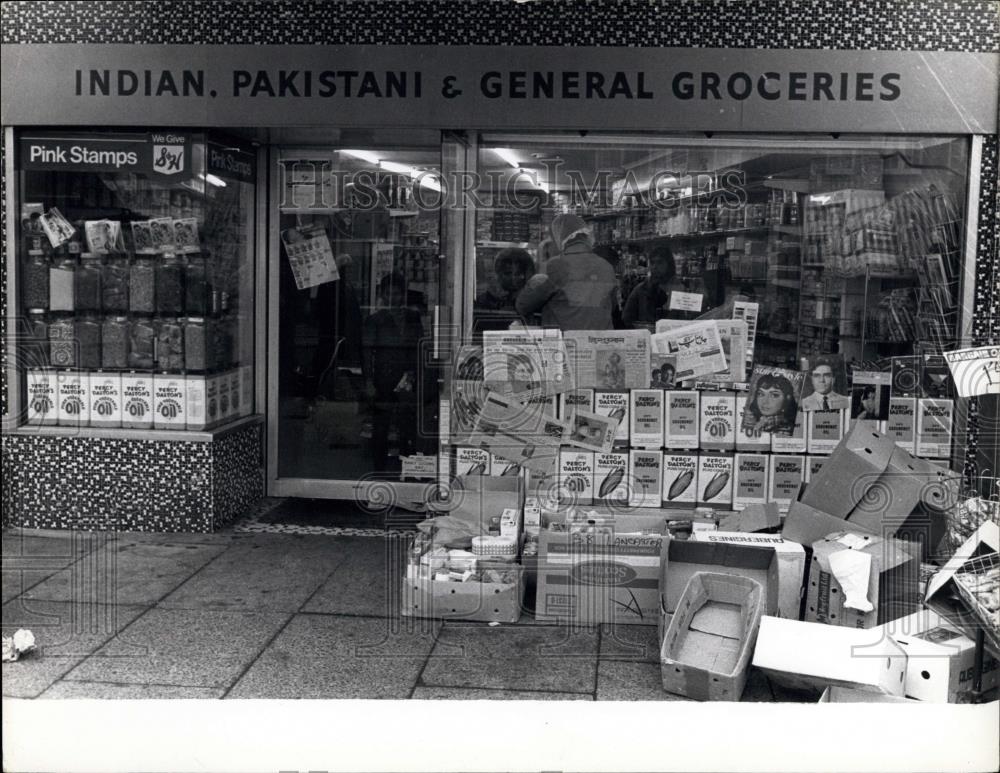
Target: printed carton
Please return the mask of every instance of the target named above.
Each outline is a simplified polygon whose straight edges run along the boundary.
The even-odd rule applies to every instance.
[[[731,392],[702,392],[700,400],[700,423],[699,436],[700,448],[710,450],[734,450],[736,443],[736,394]]]
[[[664,446],[668,449],[693,450],[698,449],[699,445],[700,410],[699,392],[691,390],[670,390],[665,393],[665,427]]]
[[[894,397],[890,397],[888,418],[885,423],[885,433],[901,448],[910,453],[915,452],[916,418],[917,399],[910,397]]]
[[[833,451],[843,438],[848,420],[848,412],[846,408],[842,410],[819,410],[807,412],[807,451],[811,454],[829,454]]]
[[[629,442],[629,393],[624,391],[594,391],[594,413],[603,416],[611,416],[619,421],[615,436],[615,444],[622,444],[627,446]]]
[[[153,404],[154,424],[155,428],[169,428],[184,429],[186,425],[187,395],[187,382],[183,375],[158,374],[153,376]]]
[[[805,463],[805,457],[800,455],[787,455],[775,454],[770,457],[768,484],[768,500],[778,505],[781,510],[787,510],[801,487],[803,482]]]
[[[699,455],[699,463],[697,479],[697,504],[723,509],[728,509],[732,506],[733,498],[733,476],[734,456],[727,454],[704,454]]]
[[[767,503],[768,497],[769,463],[770,454],[742,453],[738,452],[735,457],[735,477],[733,499],[733,510],[742,510],[752,505],[762,505]]]
[[[632,448],[647,449],[660,449],[664,443],[664,391],[659,389],[633,389],[630,393],[630,443]]]
[[[596,502],[604,504],[611,504],[627,506],[629,498],[629,453],[614,452],[610,453],[599,453],[594,454],[594,497]]]
[[[484,449],[460,446],[455,448],[455,473],[460,476],[473,475],[491,475],[491,453]]]
[[[57,422],[59,426],[78,427],[84,427],[89,425],[90,416],[89,412],[90,406],[89,390],[90,378],[88,373],[76,371],[64,371],[58,373],[56,378],[57,386]]]
[[[954,401],[947,399],[938,399],[924,398],[917,401],[916,456],[923,457],[950,458],[954,423],[955,408]]]
[[[154,419],[153,388],[153,376],[145,374],[122,373],[123,427],[139,429],[149,429],[153,427]]]
[[[771,441],[771,447],[772,453],[805,454],[807,450],[807,444],[806,440],[804,412],[800,410],[796,414],[792,432],[789,436],[777,434],[772,434]]]
[[[27,406],[26,423],[31,426],[50,425],[55,425],[57,421],[58,390],[57,386],[56,371],[44,369],[28,369],[27,374],[26,400]]]
[[[660,450],[631,450],[629,454],[629,505],[633,507],[643,507],[658,508],[661,504],[661,499],[663,475],[663,456]]]
[[[697,487],[698,458],[697,454],[680,454],[664,453],[663,458],[663,483],[662,502],[665,507],[694,507],[697,501],[698,485]]]
[[[743,418],[749,398],[745,393],[739,393],[736,398],[737,433],[736,438],[736,451],[740,451],[765,453],[771,450],[772,442],[772,433],[743,428]]]
[[[559,457],[559,499],[563,505],[592,506],[594,498],[594,452],[580,451],[573,449],[561,449]]]
[[[121,377],[120,373],[91,372],[89,379],[89,413],[91,426],[116,428],[122,426],[122,404]]]

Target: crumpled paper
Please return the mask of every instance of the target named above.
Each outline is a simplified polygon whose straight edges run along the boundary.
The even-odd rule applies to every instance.
[[[853,609],[866,613],[874,610],[874,606],[867,598],[871,574],[871,555],[855,550],[843,550],[831,555],[829,559],[831,571],[842,588],[845,597],[844,606]]]
[[[12,662],[16,661],[23,655],[35,649],[35,638],[31,631],[24,629],[19,629],[12,637],[2,636],[2,662]]]

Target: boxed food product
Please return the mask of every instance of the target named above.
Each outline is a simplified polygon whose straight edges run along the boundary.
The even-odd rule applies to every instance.
[[[629,505],[633,507],[660,507],[661,499],[663,472],[663,456],[660,450],[631,450],[629,454],[629,482],[630,488]]]
[[[186,380],[186,398],[185,425],[187,430],[204,430],[207,426],[206,383],[205,375],[187,375]]]
[[[132,373],[123,373],[122,378],[123,412],[123,428],[148,429],[154,426],[153,379],[151,375]]]
[[[187,384],[184,376],[169,374],[156,374],[153,378],[153,404],[154,424],[155,428],[169,428],[184,429],[186,424]]]
[[[699,442],[700,413],[699,406],[699,392],[691,390],[668,390],[665,394],[664,446],[668,449],[694,450],[698,448]]]
[[[771,449],[773,453],[804,454],[807,450],[804,412],[799,409],[796,414],[791,432],[787,435],[775,433],[771,437]]]
[[[736,453],[734,466],[735,476],[733,496],[733,509],[741,510],[751,505],[759,504],[764,505],[768,500],[769,454],[751,453]]]
[[[698,467],[698,454],[678,454],[664,453],[663,458],[663,484],[662,501],[665,506],[688,506],[692,507],[696,504],[698,487],[696,482]]]
[[[778,507],[773,502],[762,505],[750,505],[723,518],[718,523],[718,530],[726,532],[755,533],[773,530],[781,526],[781,518]]]
[[[775,682],[800,690],[823,690],[830,686],[850,688],[902,697],[904,693],[907,654],[899,644],[874,629],[858,629],[785,619],[765,615],[761,620],[752,663]]]
[[[749,425],[744,419],[747,408],[748,396],[744,393],[736,395],[736,414],[737,418],[736,439],[736,451],[766,452],[771,450],[772,433],[763,431]]]
[[[778,505],[780,509],[787,510],[801,487],[803,482],[805,463],[805,457],[800,455],[789,455],[775,454],[770,457],[770,461],[768,481],[768,499]]]
[[[558,395],[557,408],[557,416],[563,420],[571,419],[576,410],[581,410],[587,412],[594,412],[594,389],[590,388],[579,388]]]
[[[632,389],[630,393],[630,444],[632,448],[649,449],[658,449],[662,447],[664,442],[664,391],[659,389]]]
[[[208,376],[205,380],[205,398],[206,426],[210,427],[219,423],[219,397],[218,393],[219,381],[215,376]]]
[[[455,449],[455,473],[460,476],[471,475],[491,475],[491,454],[486,449],[458,446]]]
[[[629,440],[629,393],[625,391],[603,391],[597,390],[594,395],[594,413],[604,416],[610,416],[619,422],[615,437],[615,443],[627,445]]]
[[[628,475],[629,463],[629,453],[611,452],[613,453],[596,453],[594,464],[594,495],[595,501],[604,504],[628,505],[630,487]]]
[[[812,554],[806,598],[805,620],[849,627],[868,628],[906,616],[919,609],[919,559],[910,553],[910,545],[899,540],[849,532],[838,532],[812,544]]]
[[[228,373],[229,383],[230,418],[234,419],[243,415],[243,409],[241,404],[242,394],[240,372],[238,369],[233,369]]]
[[[518,463],[509,461],[501,457],[494,454],[490,454],[490,464],[489,468],[491,477],[516,477],[522,473],[522,468]]]
[[[699,454],[699,463],[697,479],[697,504],[726,509],[732,507],[733,497],[733,475],[734,457],[730,454]]]
[[[708,572],[697,572],[688,582],[663,638],[660,655],[662,683],[666,691],[697,700],[740,700],[746,681],[749,663],[761,617],[763,589],[759,583],[749,578]]]
[[[847,409],[840,410],[816,410],[806,412],[807,432],[807,451],[811,454],[829,454],[833,451],[843,438],[847,422]]]
[[[908,657],[904,692],[908,697],[923,701],[942,703],[960,702],[973,688],[975,642],[930,609],[923,609],[908,616],[885,624],[878,628],[902,646]],[[990,690],[1000,685],[1000,662],[988,651],[984,651],[981,690]]]
[[[917,456],[945,458],[950,457],[954,423],[955,406],[953,400],[947,399],[920,398],[917,402],[917,418],[915,448]]]
[[[224,423],[230,420],[233,415],[231,397],[231,383],[228,372],[216,375],[217,393],[219,410],[218,423]]]
[[[736,397],[734,392],[702,392],[700,400],[700,418],[699,441],[701,449],[712,450],[731,450],[735,448],[736,438]]]
[[[76,371],[59,372],[56,377],[57,389],[57,422],[59,426],[82,427],[88,426],[90,418],[89,411],[90,404],[89,391],[90,380],[89,374]]]
[[[714,532],[694,532],[691,537],[692,541],[723,545],[739,545],[768,548],[774,550],[777,561],[777,597],[776,608],[771,612],[777,616],[790,619],[799,619],[806,565],[806,552],[804,546],[783,539],[779,534],[757,534],[720,531]]]
[[[90,400],[89,411],[91,426],[102,427],[121,427],[123,418],[122,413],[123,409],[121,375],[117,373],[92,372],[89,377],[90,383],[89,396]]]
[[[57,411],[58,395],[56,375],[56,371],[44,369],[28,369],[27,374],[26,396],[27,408],[26,420],[30,426],[48,425],[55,425],[57,421]]]
[[[593,504],[594,496],[594,452],[580,451],[573,449],[561,449],[559,457],[559,499],[564,504],[571,504],[581,506],[589,506]]]
[[[656,625],[659,617],[658,579],[662,554],[666,541],[666,521],[659,515],[617,514],[610,527],[598,533],[572,533],[568,530],[542,530],[539,539],[536,618],[540,620],[556,620],[588,625],[606,623]]]
[[[804,482],[809,483],[815,474],[819,472],[827,458],[826,456],[807,456],[804,473],[805,475]]]
[[[917,398],[892,396],[889,401],[888,418],[885,423],[885,432],[901,448],[910,453],[915,452],[916,411]]]

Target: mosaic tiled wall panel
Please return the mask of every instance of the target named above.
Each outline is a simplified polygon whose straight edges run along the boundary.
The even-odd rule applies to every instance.
[[[229,523],[264,495],[263,456],[263,425],[257,424],[230,434],[212,444],[212,464],[213,526],[216,530]]]
[[[538,0],[534,2],[451,0],[340,0],[336,2],[293,0],[262,2],[185,0],[181,2],[3,2],[3,42],[68,43],[412,44],[491,45],[591,45],[997,51],[1000,29],[995,3],[985,0],[951,2],[904,0],[677,0],[621,0],[599,4],[585,0]]]
[[[209,532],[230,520],[262,495],[261,426],[253,424],[214,443],[101,439],[12,435],[3,439],[3,515],[9,523],[28,528],[73,528],[173,532]]]

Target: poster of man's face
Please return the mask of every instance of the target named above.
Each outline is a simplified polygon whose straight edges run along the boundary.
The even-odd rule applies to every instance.
[[[825,354],[811,358],[803,387],[801,404],[802,410],[835,410],[849,407],[850,399],[847,395],[847,376],[843,356],[838,354]]]

